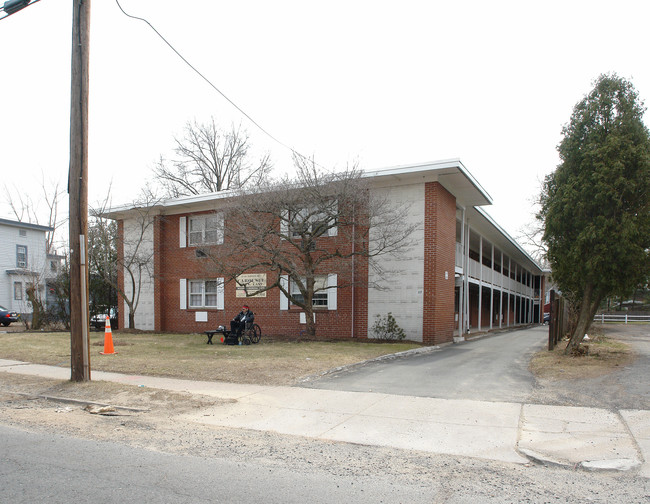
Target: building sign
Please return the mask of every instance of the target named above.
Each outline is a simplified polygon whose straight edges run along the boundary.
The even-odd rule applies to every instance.
[[[266,297],[266,291],[251,296],[250,294],[256,292],[261,289],[263,289],[267,286],[265,273],[254,273],[250,274],[243,274],[237,277],[236,282],[236,298],[253,297]],[[248,291],[249,296],[245,295]]]

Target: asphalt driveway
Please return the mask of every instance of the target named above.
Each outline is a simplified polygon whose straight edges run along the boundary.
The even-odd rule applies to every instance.
[[[533,354],[544,347],[548,337],[548,326],[537,326],[526,329],[496,333],[459,344],[449,345],[431,353],[407,356],[387,361],[372,362],[328,375],[317,380],[307,382],[300,385],[309,388],[363,392],[370,392],[448,399],[469,399],[486,401],[525,402],[531,395],[535,385],[534,377],[528,369],[528,364]]]

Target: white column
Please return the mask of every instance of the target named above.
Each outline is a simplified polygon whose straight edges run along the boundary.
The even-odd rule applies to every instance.
[[[491,279],[490,302],[490,316],[489,329],[491,330],[493,327],[493,311],[494,283],[494,275],[495,271],[494,266],[494,245],[492,242],[491,247],[491,275],[492,279]]]
[[[465,273],[465,291],[464,298],[465,296],[464,311],[464,322],[465,320],[463,335],[464,336],[469,328],[470,324],[469,307],[470,294],[469,291],[469,263],[470,241],[471,232],[470,229],[469,220],[467,220],[466,239]]]
[[[510,257],[508,257],[509,266],[508,269],[508,290],[507,297],[506,318],[506,327],[510,327],[510,316],[509,318],[510,312],[509,314],[510,308],[510,302],[511,272],[512,262]]]
[[[503,316],[503,289],[504,279],[503,275],[504,263],[504,255],[502,250],[501,253],[501,258],[500,265],[501,263],[500,280],[501,287],[500,289],[499,312],[499,328],[503,327],[502,326]]]
[[[479,281],[478,304],[478,331],[482,330],[481,329],[482,323],[482,294],[483,272],[482,264],[483,244],[483,237],[479,234]]]

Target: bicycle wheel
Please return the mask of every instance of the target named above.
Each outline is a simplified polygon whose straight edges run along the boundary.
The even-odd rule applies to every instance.
[[[261,338],[261,329],[259,325],[254,323],[252,329],[251,327],[251,332],[250,336],[251,342],[255,344],[259,342]]]

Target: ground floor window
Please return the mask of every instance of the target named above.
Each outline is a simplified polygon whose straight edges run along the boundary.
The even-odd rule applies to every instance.
[[[218,284],[217,280],[189,280],[189,306],[192,308],[217,307],[218,289]]]
[[[319,275],[315,277],[314,293],[312,300],[312,305],[315,307],[321,307],[328,308],[328,279],[327,275]],[[291,298],[299,302],[304,302],[304,297],[301,293],[296,282],[291,280],[290,285]],[[306,279],[302,279],[303,284]]]
[[[22,300],[23,298],[23,293],[22,282],[14,282],[14,300]]]

